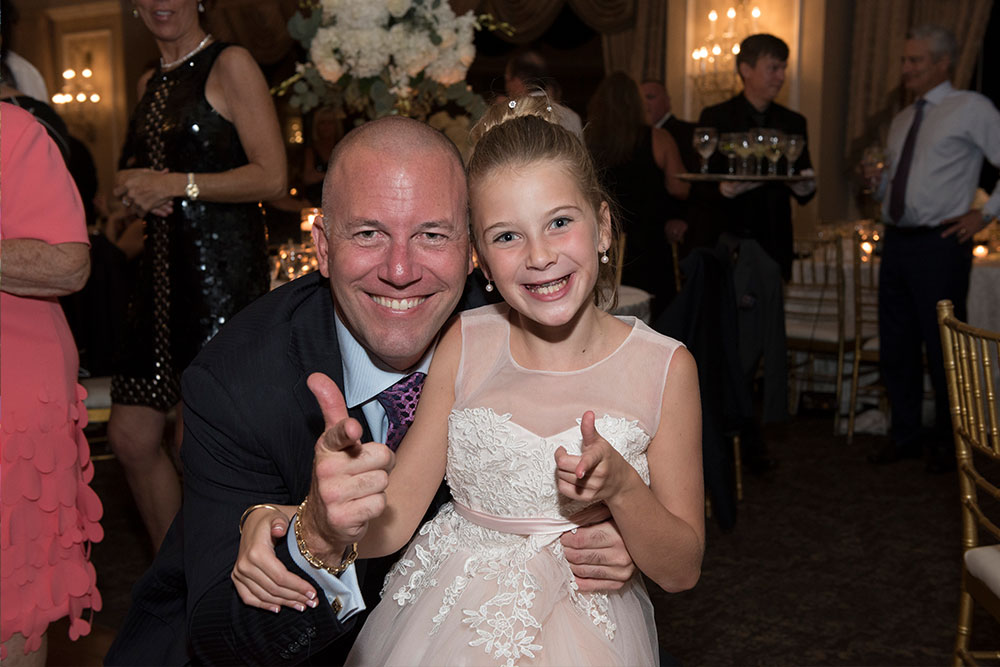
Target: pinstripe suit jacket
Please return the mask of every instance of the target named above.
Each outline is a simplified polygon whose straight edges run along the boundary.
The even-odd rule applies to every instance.
[[[349,642],[337,642],[354,622],[340,623],[328,604],[301,613],[286,608],[275,614],[242,604],[230,579],[240,539],[238,523],[244,508],[256,503],[298,504],[310,489],[314,444],[324,427],[323,416],[305,381],[311,372],[324,372],[342,387],[342,368],[328,283],[318,273],[297,280],[262,297],[234,318],[203,350],[183,375],[185,434],[181,452],[184,465],[184,505],[150,569],[133,588],[133,605],[106,660],[106,664],[336,664],[349,647]],[[309,580],[309,575],[293,563],[284,540],[279,541],[277,554],[289,570]],[[360,409],[350,412],[364,427],[364,440],[371,438]]]

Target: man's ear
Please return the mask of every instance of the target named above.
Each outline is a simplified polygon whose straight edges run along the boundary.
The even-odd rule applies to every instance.
[[[324,225],[324,219],[322,215],[317,215],[314,220],[311,232],[312,239],[316,250],[319,271],[323,277],[329,279],[329,245],[326,231]]]
[[[746,81],[745,80],[748,75],[749,71],[753,69],[749,64],[745,62],[741,62],[738,67],[738,71],[741,81]]]

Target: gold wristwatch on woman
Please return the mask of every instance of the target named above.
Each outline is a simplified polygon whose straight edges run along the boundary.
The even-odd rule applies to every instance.
[[[187,173],[187,184],[185,188],[185,197],[193,202],[198,199],[200,192],[198,185],[194,182],[194,173]]]

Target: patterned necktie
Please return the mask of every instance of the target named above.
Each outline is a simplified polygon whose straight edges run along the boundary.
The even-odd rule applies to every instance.
[[[897,168],[891,186],[889,214],[893,222],[900,222],[905,210],[905,195],[908,176],[912,161],[916,136],[922,120],[923,111],[926,101],[922,98],[915,101],[915,114],[909,131],[905,139]]]
[[[388,420],[388,429],[385,443],[391,450],[396,451],[403,437],[413,420],[417,404],[426,375],[421,372],[416,372],[401,379],[395,384],[378,394],[376,398],[385,410]]]

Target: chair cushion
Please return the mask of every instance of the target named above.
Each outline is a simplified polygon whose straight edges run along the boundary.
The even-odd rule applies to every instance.
[[[84,402],[88,410],[106,409],[110,409],[111,405],[110,390],[111,380],[111,376],[99,376],[97,377],[83,378],[79,379],[79,383],[87,390],[88,395]]]
[[[790,339],[835,342],[839,340],[839,335],[837,323],[827,322],[805,321],[786,316],[785,326],[786,330],[786,337]]]
[[[1000,544],[972,548],[966,551],[964,555],[965,566],[969,574],[979,580],[997,596],[1000,597]]]

